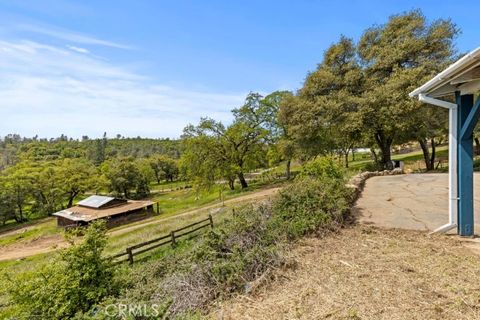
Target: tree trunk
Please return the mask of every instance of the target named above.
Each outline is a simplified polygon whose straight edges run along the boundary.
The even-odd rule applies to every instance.
[[[239,180],[241,184],[242,189],[247,188],[248,186],[247,181],[245,179],[243,172],[240,172],[236,175],[238,175]]]
[[[352,161],[355,161],[355,148],[352,148]]]
[[[435,162],[436,154],[436,144],[434,138],[431,138],[431,147],[432,151],[430,161],[430,166],[432,169],[433,171]]]
[[[19,220],[15,219],[16,220],[18,221],[16,222],[24,222],[23,214],[23,210],[21,205],[17,205],[18,210],[19,214]]]
[[[390,169],[391,163],[391,145],[393,141],[393,138],[389,137],[385,137],[384,133],[382,131],[378,131],[375,135],[375,139],[380,149],[381,153],[381,163],[386,169]]]
[[[73,206],[73,202],[75,198],[78,194],[78,192],[71,192],[70,194],[69,192],[69,197],[67,207],[69,208]]]
[[[431,161],[430,154],[426,139],[422,138],[419,138],[418,141],[422,150],[425,163],[426,167],[426,170],[429,171],[433,169],[433,167]]]
[[[228,183],[230,190],[235,190],[234,181],[235,183],[235,178],[228,178]]]
[[[290,180],[291,176],[291,159],[288,159],[286,163],[286,179],[289,180]]]
[[[348,156],[350,153],[351,150],[353,155],[353,147],[354,146],[350,145],[345,152],[345,168],[348,168],[349,163],[348,160]]]
[[[479,138],[475,137],[474,139],[475,143],[475,154],[478,155],[480,154],[480,143]]]
[[[370,151],[373,159],[375,163],[378,163],[378,158],[374,148],[371,148]]]

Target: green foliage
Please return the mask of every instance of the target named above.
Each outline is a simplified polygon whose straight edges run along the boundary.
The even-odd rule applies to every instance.
[[[64,190],[62,190],[68,197],[67,207],[71,207],[75,199],[80,195],[85,194],[87,191],[99,189],[99,182],[97,178],[98,174],[97,170],[93,167],[91,163],[82,159],[72,159],[68,158],[62,160],[57,164],[61,178],[60,187]]]
[[[304,164],[300,173],[300,177],[325,178],[329,178],[339,180],[343,179],[344,172],[339,166],[332,158],[328,157],[321,157],[310,161]]]
[[[343,222],[348,206],[349,192],[344,183],[343,177],[336,178],[330,177],[328,173],[322,172],[318,178],[311,176],[306,176],[297,178],[294,183],[282,189],[274,206],[275,215],[272,224],[273,222],[275,232],[283,233],[290,239],[294,239],[317,230],[321,227],[328,227]]]
[[[125,198],[132,198],[131,190],[136,190],[135,196],[139,198],[144,197],[150,193],[149,187],[149,183],[153,173],[149,164],[145,161],[136,161],[132,158],[113,158],[115,159],[108,160],[103,163],[101,167],[101,171],[106,178],[108,190],[118,196],[122,196]]]
[[[64,250],[59,257],[49,265],[44,266],[41,270],[23,274],[15,279],[11,279],[8,290],[13,301],[17,306],[20,314],[29,318],[54,319],[66,319],[74,317],[78,313],[89,311],[95,305],[111,295],[118,293],[119,286],[114,277],[114,271],[109,262],[101,256],[106,244],[105,224],[101,221],[92,223],[85,233],[84,238],[79,244],[74,244],[69,248]]]
[[[402,14],[391,16],[386,24],[373,27],[366,30],[362,36],[358,45],[358,53],[360,58],[365,66],[366,82],[360,114],[364,127],[373,136],[382,153],[382,164],[390,160],[390,145],[396,141],[400,144],[405,137],[405,133],[411,133],[424,126],[424,122],[441,116],[437,114],[425,118],[425,109],[416,101],[408,97],[408,93],[426,81],[452,61],[455,52],[454,45],[454,40],[459,31],[450,20],[438,20],[428,23],[426,18],[418,9]],[[426,134],[424,130],[419,130],[418,134]],[[442,112],[437,107],[435,111]],[[415,112],[419,115],[414,117]]]
[[[356,115],[359,105],[359,101],[357,97],[362,91],[364,80],[361,68],[356,58],[356,49],[352,39],[342,37],[338,43],[334,44],[325,52],[323,61],[315,72],[309,74],[298,96],[285,101],[280,112],[282,121],[291,128],[293,136],[305,155],[314,156],[334,150],[342,154],[347,154],[359,140],[361,128],[361,121]]]
[[[162,180],[172,181],[178,177],[179,173],[179,169],[176,161],[173,159],[163,155],[154,155],[148,160],[156,180],[159,185]]]
[[[233,110],[234,122],[226,128],[222,123],[209,118],[203,118],[198,126],[189,125],[185,128],[183,137],[185,153],[182,162],[183,172],[198,185],[212,185],[217,179],[222,178],[228,181],[230,188],[233,188],[235,176],[237,176],[243,188],[247,188],[248,184],[244,175],[246,171],[256,168],[265,162],[266,156],[265,144],[271,135],[271,125],[276,112],[269,105],[265,104],[262,96],[257,93],[250,93],[247,97],[244,105]]]
[[[455,53],[454,40],[459,31],[450,20],[436,20],[430,23],[418,9],[402,14],[391,16],[386,24],[373,26],[365,31],[357,44],[351,39],[342,36],[339,41],[326,50],[322,61],[314,72],[309,73],[303,86],[297,96],[285,100],[280,111],[280,118],[291,130],[292,136],[304,155],[308,157],[335,152],[342,156],[348,166],[348,155],[354,147],[361,145],[371,147],[375,144],[381,151],[380,162],[385,166],[391,159],[391,145],[414,139],[424,143],[428,139],[442,134],[446,124],[442,112],[439,108],[427,109],[418,102],[408,97],[408,93],[438,72],[451,62]]]

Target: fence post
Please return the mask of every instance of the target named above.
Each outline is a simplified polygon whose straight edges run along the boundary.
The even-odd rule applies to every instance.
[[[209,219],[211,228],[213,229],[214,228],[212,215],[210,213],[208,217]]]
[[[133,261],[133,256],[132,249],[130,248],[126,248],[126,251],[128,255],[128,260],[131,266],[133,264],[134,260]]]
[[[176,241],[174,231],[171,231],[170,236],[171,234],[172,247],[175,247],[176,245]]]
[[[159,204],[157,201],[156,206],[157,210],[157,214],[159,214],[160,213]]]

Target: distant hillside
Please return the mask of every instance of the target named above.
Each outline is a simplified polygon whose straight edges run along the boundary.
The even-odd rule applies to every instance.
[[[0,169],[13,165],[21,160],[32,160],[36,161],[61,159],[66,158],[86,158],[94,162],[102,162],[101,160],[117,157],[125,157],[144,158],[154,154],[163,154],[175,159],[179,158],[181,154],[180,145],[180,140],[143,138],[139,137],[135,138],[126,138],[118,136],[114,138],[91,139],[85,136],[80,140],[73,139],[63,135],[57,138],[46,139],[37,137],[31,138],[22,137],[15,134],[10,134],[0,139]]]

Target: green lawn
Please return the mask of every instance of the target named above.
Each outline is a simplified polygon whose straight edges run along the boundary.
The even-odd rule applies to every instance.
[[[392,157],[393,160],[397,160],[404,161],[406,168],[411,168],[415,171],[425,167],[423,161],[424,161],[423,154],[421,150],[417,150],[412,152],[401,154],[393,154]],[[348,171],[352,175],[365,170],[369,165],[373,165],[373,160],[369,158],[369,154],[365,153],[362,157],[362,159],[350,162]],[[438,161],[438,158],[444,158],[448,156],[448,146],[438,146],[436,149],[436,161]],[[444,168],[441,169],[444,170]]]
[[[61,233],[61,229],[57,228],[56,224],[56,220],[52,218],[46,218],[31,224],[22,225],[22,229],[17,232],[11,232],[13,233],[8,235],[2,236],[0,233],[0,247],[14,243],[27,242],[42,236],[46,236]]]

